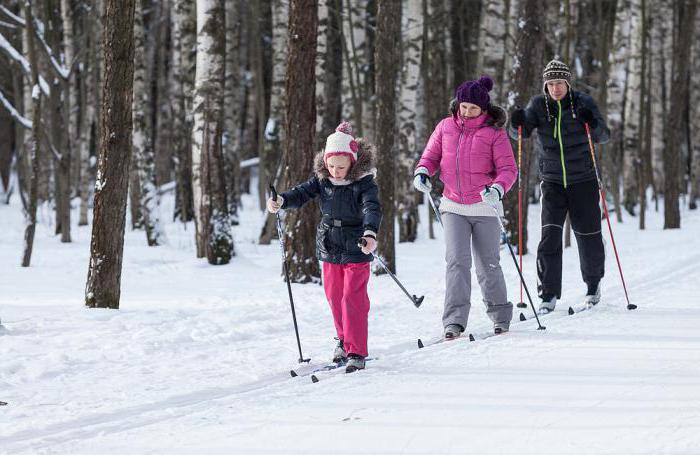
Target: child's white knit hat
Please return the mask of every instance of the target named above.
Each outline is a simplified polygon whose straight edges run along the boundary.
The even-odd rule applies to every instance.
[[[327,137],[323,158],[324,158],[324,163],[328,157],[338,155],[348,155],[353,163],[357,161],[357,155],[358,145],[353,136],[352,135],[352,127],[349,122],[344,121],[339,124],[334,133],[333,133]]]

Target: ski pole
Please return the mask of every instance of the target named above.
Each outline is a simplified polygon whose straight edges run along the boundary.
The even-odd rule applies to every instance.
[[[377,255],[370,253],[372,255],[373,259],[377,259],[380,264],[402,290],[415,306],[417,308],[421,306],[423,299],[424,301],[424,296],[417,297],[415,294],[411,295],[400,282],[397,277],[393,274],[383,260]],[[362,238],[358,241],[358,246],[362,247],[366,246],[366,239]]]
[[[585,128],[587,135],[593,165],[599,186],[599,190],[603,205],[606,219],[609,230],[618,268],[624,291],[627,303],[627,309],[632,310],[637,308],[637,305],[630,303],[618,253],[615,242],[612,229],[603,187],[603,183],[600,177],[595,156],[595,151],[591,136],[590,129],[588,123],[584,123]]]
[[[519,260],[520,270],[522,270],[522,250],[523,252],[522,243],[522,195],[521,174],[522,152],[522,124],[518,128],[518,201],[518,242]],[[520,300],[517,304],[517,308],[526,308],[527,306],[523,300],[523,286],[521,282],[520,287]]]
[[[428,191],[427,195],[436,217],[439,223],[443,228],[444,230],[444,226],[439,211],[431,194]]]
[[[309,362],[310,358],[305,359],[302,354],[302,350],[301,346],[299,333],[291,287],[288,267],[287,265],[284,238],[279,211],[276,214],[276,224],[282,256],[283,264],[289,298],[296,337],[299,353],[299,363]],[[271,182],[269,186],[272,198],[276,203],[278,194]]]
[[[535,308],[528,289],[525,282],[521,269],[518,265],[518,263],[512,248],[510,242],[506,241],[506,245],[507,245],[519,275],[521,284],[524,288],[530,304],[538,324],[538,330],[543,330],[547,328],[541,325],[537,312]],[[492,206],[493,210],[495,211],[498,222],[502,233],[506,234],[506,230],[504,226],[497,208]],[[489,186],[485,186],[486,193],[490,192]]]

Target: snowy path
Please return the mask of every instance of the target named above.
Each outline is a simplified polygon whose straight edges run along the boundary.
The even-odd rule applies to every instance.
[[[370,354],[379,358],[357,375],[322,374],[320,383],[312,384],[308,377],[290,378],[288,372],[298,358],[284,285],[279,279],[279,247],[255,245],[259,214],[253,210],[244,211],[243,225],[235,230],[238,255],[231,266],[211,267],[193,257],[190,225],[168,224],[169,247],[145,248],[143,233],[127,233],[121,311],[87,310],[82,305],[88,255],[89,228],[74,228],[74,244],[64,245],[51,235],[50,214],[43,213],[31,269],[18,268],[23,223],[17,206],[0,206],[0,314],[5,328],[0,333],[0,400],[11,403],[0,409],[0,453],[425,453],[597,453],[700,454],[700,313],[697,302],[700,289],[700,214],[683,212],[683,231],[662,231],[663,218],[651,212],[648,231],[638,232],[634,218],[613,226],[632,300],[640,309],[627,312],[612,251],[609,247],[601,306],[569,317],[566,305],[580,301],[583,292],[575,246],[564,253],[564,297],[556,312],[542,320],[547,330],[537,332],[534,320],[519,324],[507,335],[473,343],[464,340],[416,349],[416,338],[429,339],[439,333],[444,282],[442,241],[422,238],[415,245],[398,245],[399,277],[411,293],[427,295],[423,306],[416,310],[388,277],[371,278]],[[293,286],[305,356],[321,361],[332,351],[332,323],[319,285]],[[490,328],[476,290],[469,331],[481,332]],[[502,261],[512,301],[519,295],[517,275],[504,249]],[[525,273],[532,293],[535,287],[534,256],[525,257]],[[531,206],[531,237],[537,237],[539,207]]]

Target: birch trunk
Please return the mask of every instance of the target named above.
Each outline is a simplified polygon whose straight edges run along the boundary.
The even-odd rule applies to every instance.
[[[197,43],[192,150],[194,207],[196,232],[197,257],[206,256],[209,263],[213,265],[227,264],[234,253],[223,172],[222,128],[223,120],[224,59],[225,47],[225,18],[222,0],[204,0],[197,3]]]
[[[641,0],[631,0],[629,4],[629,47],[626,55],[627,69],[627,77],[624,112],[623,141],[623,206],[630,215],[635,215],[635,208],[638,202],[638,182],[636,169],[640,160],[639,148],[641,144],[640,137],[641,104],[640,91],[642,80],[642,50],[643,40],[642,29]]]

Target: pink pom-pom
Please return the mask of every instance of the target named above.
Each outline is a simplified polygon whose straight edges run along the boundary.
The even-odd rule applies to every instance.
[[[479,78],[478,83],[484,87],[487,91],[491,91],[493,87],[493,80],[488,76],[484,75]]]
[[[336,130],[337,132],[341,132],[352,136],[352,127],[350,123],[346,121],[342,121],[337,127]]]

